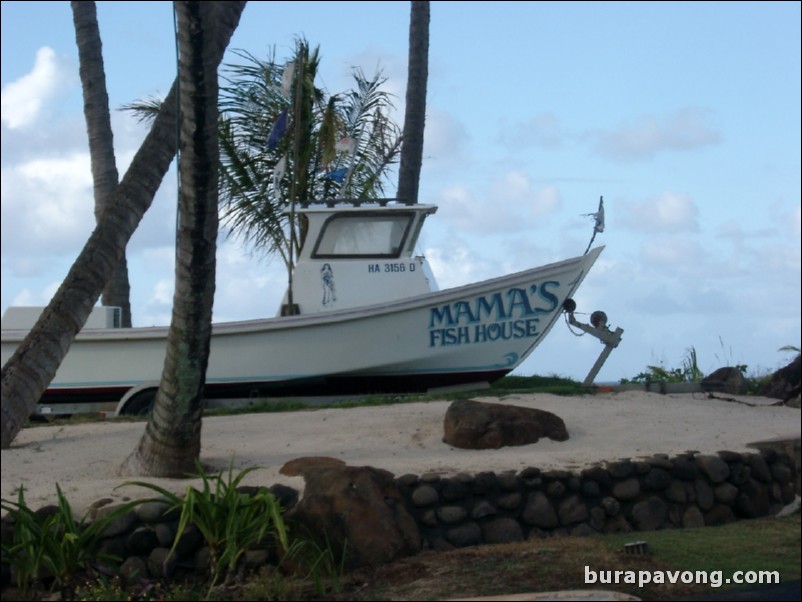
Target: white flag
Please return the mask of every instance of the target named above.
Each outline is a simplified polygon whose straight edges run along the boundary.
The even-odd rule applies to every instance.
[[[273,184],[275,189],[278,190],[280,182],[284,175],[286,170],[286,155],[279,160],[274,168],[273,173]]]
[[[339,152],[345,151],[351,154],[355,151],[356,147],[356,143],[354,139],[346,135],[335,144],[335,150]]]
[[[592,214],[595,220],[594,232],[599,233],[604,232],[605,224],[605,220],[603,202],[603,198],[600,198],[598,210],[595,214]]]
[[[281,92],[283,97],[289,99],[291,94],[291,90],[294,76],[295,65],[295,61],[291,61],[286,67],[282,75]]]

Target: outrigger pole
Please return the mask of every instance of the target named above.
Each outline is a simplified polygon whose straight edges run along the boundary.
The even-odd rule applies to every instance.
[[[583,386],[592,386],[595,378],[613,349],[617,347],[621,340],[621,336],[624,331],[619,326],[612,332],[607,325],[607,315],[602,311],[594,311],[591,315],[590,320],[591,324],[587,324],[577,321],[574,315],[576,304],[574,300],[569,298],[563,303],[563,308],[566,313],[569,326],[573,326],[600,340],[605,346],[595,363],[583,382]],[[593,234],[585,252],[585,255],[589,251],[595,239],[596,234],[604,231],[605,223],[603,197],[600,197],[597,213],[585,214],[595,219]]]

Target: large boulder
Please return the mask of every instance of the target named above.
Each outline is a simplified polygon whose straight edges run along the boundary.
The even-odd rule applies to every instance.
[[[739,368],[735,367],[723,367],[716,370],[704,378],[701,383],[706,390],[720,391],[725,393],[734,394],[743,394],[747,392],[747,385],[745,377]]]
[[[288,462],[281,468],[280,473],[290,476],[302,476],[306,482],[302,499],[286,514],[288,521],[299,525],[325,549],[329,548],[336,558],[350,568],[367,565],[374,566],[417,553],[421,547],[421,538],[416,522],[405,507],[403,499],[390,472],[372,467],[352,467],[337,459],[328,457],[303,457]]]
[[[761,392],[763,396],[783,400],[788,405],[794,405],[794,407],[799,407],[799,400],[801,388],[802,374],[802,355],[797,355],[795,359],[786,366],[776,371],[772,376],[770,381],[766,384]]]
[[[496,449],[506,446],[517,446],[535,443],[543,436],[556,441],[566,441],[569,437],[564,421],[553,413],[542,410],[511,405],[486,403],[473,400],[456,400],[449,406],[444,419],[444,442],[454,447],[465,449]]]

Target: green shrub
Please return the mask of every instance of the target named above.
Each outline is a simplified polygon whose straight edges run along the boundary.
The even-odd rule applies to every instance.
[[[331,592],[337,594],[341,593],[341,587],[342,579],[346,571],[347,549],[347,539],[344,543],[342,550],[335,551],[327,535],[323,532],[324,542],[320,543],[319,538],[307,532],[305,536],[295,538],[285,559],[290,566],[290,571],[310,581],[316,596],[323,596]]]
[[[2,509],[7,511],[14,522],[12,542],[3,544],[3,562],[10,564],[19,588],[26,594],[32,587],[35,593],[42,586],[45,578],[52,578],[52,589],[59,589],[63,599],[72,599],[79,575],[91,573],[101,565],[109,565],[120,561],[118,557],[99,552],[99,542],[110,522],[129,511],[137,502],[127,504],[101,518],[88,522],[85,517],[80,521],[75,520],[69,503],[56,483],[58,503],[56,511],[52,513],[37,512],[30,509],[24,500],[24,487],[20,487],[17,502],[2,499]]]
[[[657,366],[651,365],[647,366],[647,371],[640,373],[630,379],[624,378],[620,380],[620,384],[654,383],[685,383],[700,382],[705,376],[699,367],[696,349],[692,346],[686,351],[686,355],[682,361],[680,367],[672,369],[667,369],[662,366]],[[742,372],[746,369],[746,366],[739,366]]]
[[[203,536],[210,551],[210,593],[224,575],[227,583],[236,575],[240,561],[244,553],[263,544],[270,534],[282,553],[289,548],[287,529],[282,516],[282,509],[276,497],[265,487],[260,487],[255,495],[240,493],[237,489],[245,476],[258,467],[250,467],[233,476],[233,460],[225,480],[221,474],[208,475],[197,461],[196,466],[202,485],[201,491],[188,486],[183,496],[177,495],[155,484],[144,482],[128,482],[123,485],[136,485],[150,489],[158,493],[171,504],[168,511],[179,510],[180,516],[176,539],[170,552],[174,551],[180,537],[189,525],[195,525]]]

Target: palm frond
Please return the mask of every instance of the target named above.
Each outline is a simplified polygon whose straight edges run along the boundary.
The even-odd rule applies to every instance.
[[[163,98],[150,97],[145,99],[122,105],[120,110],[132,113],[137,120],[142,123],[150,123],[154,120],[160,109],[163,102]]]
[[[398,160],[402,130],[388,117],[393,107],[391,97],[382,87],[386,80],[379,72],[369,79],[358,69],[354,70],[354,90],[329,96],[314,84],[321,63],[319,47],[310,50],[307,41],[298,39],[295,53],[289,60],[277,61],[274,52],[264,61],[245,51],[235,51],[243,63],[226,65],[221,76],[221,218],[232,236],[239,236],[268,255],[279,254],[290,268],[292,254],[298,251],[302,232],[297,223],[290,223],[288,211],[292,203],[347,197],[369,198],[384,195],[389,169]],[[271,132],[281,112],[286,110],[288,116],[286,132],[273,146],[269,144]],[[344,167],[350,175],[344,183],[333,180],[325,175]],[[282,87],[285,71],[290,64],[294,65],[292,90]],[[346,138],[356,141],[356,148],[339,147],[336,143]],[[295,249],[290,250],[290,240],[297,240]],[[289,234],[294,227],[296,236]]]

